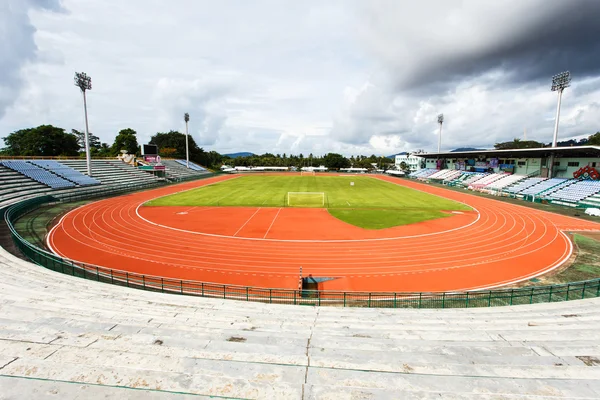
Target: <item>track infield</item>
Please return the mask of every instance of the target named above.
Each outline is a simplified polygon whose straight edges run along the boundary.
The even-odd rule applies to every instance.
[[[572,244],[562,231],[599,230],[600,224],[549,213],[402,179],[381,176],[364,178],[385,181],[466,204],[474,211],[456,211],[446,218],[377,230],[362,229],[339,220],[321,208],[180,206],[168,213],[156,211],[165,207],[140,207],[148,200],[210,184],[240,178],[225,176],[98,201],[76,209],[65,215],[49,234],[48,245],[59,255],[87,263],[150,275],[228,284],[278,288],[297,288],[299,267],[305,276],[336,278],[320,284],[319,289],[357,291],[451,291],[494,287],[532,278],[559,266],[571,256]]]
[[[242,176],[236,179],[227,180],[151,200],[144,206],[157,207],[261,207],[263,216],[270,207],[279,208],[297,207],[304,208],[325,208],[334,217],[349,224],[366,229],[381,229],[450,217],[453,211],[473,211],[468,206],[451,200],[365,176],[351,176],[328,175],[310,176],[288,175],[268,175],[266,176]],[[239,209],[226,212],[239,213]]]

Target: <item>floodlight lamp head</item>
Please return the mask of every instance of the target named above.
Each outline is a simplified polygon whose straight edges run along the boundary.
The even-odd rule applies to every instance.
[[[184,120],[186,123],[189,122],[190,118],[189,119],[189,115],[190,114],[186,113],[184,115]]]
[[[559,74],[553,76],[551,90],[554,91],[561,91],[570,86],[571,80],[571,76],[569,71],[566,71]]]
[[[80,91],[85,92],[87,90],[91,90],[92,88],[91,81],[91,77],[87,76],[86,72],[78,73],[76,71],[74,79],[75,86],[77,86],[82,90]]]
[[[444,116],[443,114],[439,114],[437,117],[437,121],[440,125],[441,124],[444,122]]]

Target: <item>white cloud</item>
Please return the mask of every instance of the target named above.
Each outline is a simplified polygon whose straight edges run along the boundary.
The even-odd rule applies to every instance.
[[[31,50],[15,64],[0,64],[0,73],[17,74],[22,83],[8,86],[0,79],[0,133],[49,122],[67,129],[81,129],[83,122],[80,92],[71,84],[74,71],[85,71],[92,77],[93,88],[89,95],[90,130],[110,144],[119,130],[128,127],[137,130],[142,142],[158,131],[184,130],[183,112],[191,113],[190,132],[201,146],[223,152],[246,151],[256,152],[321,154],[332,151],[348,154],[386,154],[421,148],[434,151],[437,145],[436,114],[445,113],[443,147],[483,146],[520,136],[526,127],[529,138],[550,142],[556,98],[538,78],[515,80],[515,60],[522,56],[522,36],[559,6],[539,7],[541,0],[503,2],[432,0],[417,3],[406,1],[331,1],[281,2],[274,0],[243,2],[113,0],[61,1],[66,12],[58,13],[38,2],[20,3],[25,5],[11,11],[0,7],[0,21],[9,21]],[[575,76],[572,88],[565,91],[560,137],[589,134],[599,129],[600,80],[588,71],[586,76]],[[526,61],[523,68],[533,70]]]

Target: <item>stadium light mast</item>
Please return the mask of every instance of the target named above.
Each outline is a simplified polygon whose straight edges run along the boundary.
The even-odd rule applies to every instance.
[[[558,132],[559,124],[560,110],[561,104],[562,94],[565,88],[569,87],[571,82],[571,76],[569,71],[566,71],[553,76],[552,81],[551,91],[557,91],[558,93],[557,111],[556,112],[555,123],[552,146],[553,148],[557,147]],[[552,178],[553,176],[555,154],[553,152],[550,157],[549,173],[549,177]]]
[[[438,147],[438,153],[440,153],[441,149],[441,143],[442,131],[442,127],[444,120],[444,116],[443,114],[439,114],[437,117],[437,121],[439,125]]]
[[[184,114],[184,118],[186,129],[186,165],[189,170],[189,160],[188,141],[188,132],[189,114],[187,113]]]
[[[571,76],[569,70],[556,75],[552,77],[552,82],[551,91],[557,91],[558,93],[557,111],[556,112],[554,133],[552,147],[557,147],[557,142],[559,122],[561,104],[562,94],[565,88],[569,87],[571,82]]]
[[[88,118],[87,114],[86,91],[92,88],[91,82],[91,78],[85,72],[77,73],[76,71],[74,79],[75,86],[79,87],[83,95],[83,99],[85,120],[85,133],[84,137],[86,158],[87,172],[88,176],[92,177],[91,163],[91,159],[89,141],[89,137]]]

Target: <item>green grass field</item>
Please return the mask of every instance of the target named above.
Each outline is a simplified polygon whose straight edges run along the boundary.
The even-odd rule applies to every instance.
[[[334,217],[353,225],[368,229],[381,229],[439,218],[448,217],[440,210],[470,210],[469,207],[453,201],[383,181],[364,176],[243,176],[238,178],[217,183],[150,201],[145,205],[152,206],[245,206],[268,207],[326,207]]]

